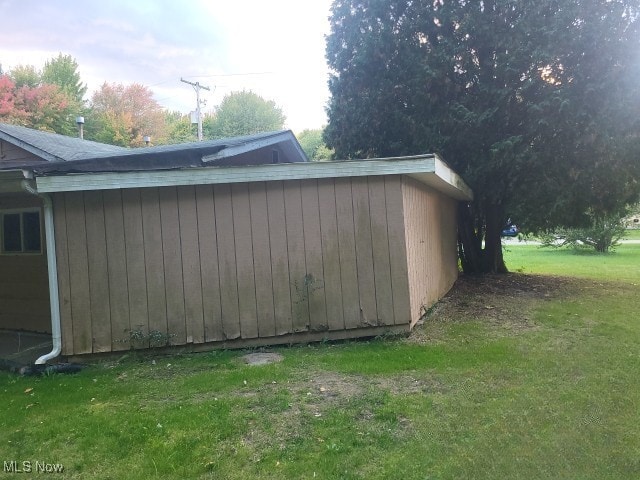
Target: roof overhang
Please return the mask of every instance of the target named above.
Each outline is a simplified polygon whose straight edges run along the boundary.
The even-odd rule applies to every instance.
[[[31,172],[27,170],[17,169],[13,170],[4,170],[0,171],[0,194],[9,193],[24,193],[25,191],[23,186],[23,182],[32,178]]]
[[[36,177],[37,190],[43,193],[171,186],[297,180],[331,178],[394,175],[407,175],[456,199],[468,201],[473,199],[473,193],[461,178],[443,161],[436,155],[431,154],[407,157],[323,162],[308,162],[244,166],[228,166],[196,168],[173,170],[89,173]]]

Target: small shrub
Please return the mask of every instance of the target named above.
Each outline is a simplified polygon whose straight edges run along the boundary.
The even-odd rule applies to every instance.
[[[625,227],[623,219],[617,218],[594,218],[590,226],[582,228],[562,228],[543,234],[541,237],[542,246],[557,248],[565,246],[576,249],[588,249],[593,248],[598,252],[605,253],[612,249],[619,244],[619,240],[625,236]]]

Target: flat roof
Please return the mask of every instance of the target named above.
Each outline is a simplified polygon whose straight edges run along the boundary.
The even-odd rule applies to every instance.
[[[393,175],[407,175],[456,199],[468,201],[473,200],[473,193],[463,180],[435,153],[415,156],[341,161],[254,165],[248,166],[213,166],[181,169],[90,173],[69,173],[65,175],[36,176],[37,191],[44,193],[172,186],[275,181]]]

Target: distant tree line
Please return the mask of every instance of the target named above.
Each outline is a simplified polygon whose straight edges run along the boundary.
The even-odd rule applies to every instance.
[[[128,85],[105,82],[87,99],[87,85],[82,82],[77,61],[71,55],[61,54],[48,60],[41,70],[31,65],[19,65],[4,73],[0,65],[0,122],[25,126],[31,128],[72,136],[77,135],[76,117],[85,117],[84,138],[98,142],[129,147],[145,146],[144,136],[150,136],[153,144],[170,144],[197,141],[197,132],[189,113],[165,110],[154,98],[152,91],[146,86],[136,83]],[[264,99],[252,91],[238,91],[226,95],[219,106],[212,111],[203,115],[203,134],[205,140],[280,130],[284,128],[286,117],[281,108],[272,101]],[[311,158],[325,158],[329,152],[321,141],[322,129],[316,131],[306,154]],[[304,131],[307,138],[311,131]]]

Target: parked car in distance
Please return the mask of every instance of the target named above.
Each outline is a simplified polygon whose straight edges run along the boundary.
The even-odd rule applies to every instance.
[[[501,232],[501,236],[506,237],[515,237],[518,235],[519,231],[518,226],[514,224],[510,224],[504,228]]]

